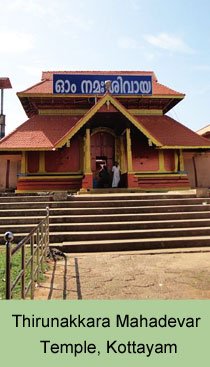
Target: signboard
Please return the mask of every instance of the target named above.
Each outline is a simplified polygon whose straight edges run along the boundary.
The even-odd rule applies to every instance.
[[[108,90],[111,94],[118,95],[152,95],[152,76],[146,75],[102,75],[69,74],[53,74],[53,93],[58,94],[80,94],[97,95],[104,94]]]

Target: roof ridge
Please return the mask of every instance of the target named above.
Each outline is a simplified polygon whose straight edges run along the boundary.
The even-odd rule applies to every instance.
[[[42,80],[52,80],[52,75],[55,74],[74,74],[76,75],[83,74],[96,75],[94,74],[104,75],[108,74],[109,75],[115,75],[122,74],[127,75],[125,74],[136,75],[151,75],[153,80],[156,81],[158,80],[154,71],[133,70],[112,70],[114,71],[108,70],[62,70],[64,71],[59,70],[55,70],[53,71],[42,71]]]
[[[208,124],[198,130],[196,132],[200,135],[202,135],[202,133],[205,133],[210,131],[210,124]]]

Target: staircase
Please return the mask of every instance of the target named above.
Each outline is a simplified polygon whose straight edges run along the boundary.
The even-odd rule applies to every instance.
[[[128,250],[160,249],[165,248],[210,246],[210,198],[197,198],[194,194],[186,192],[176,194],[114,193],[105,194],[68,195],[66,200],[54,200],[54,195],[10,195],[0,195],[0,244],[4,244],[3,236],[6,231],[13,231],[16,243],[29,233],[34,227],[46,214],[46,206],[50,207],[50,242],[52,246],[58,247],[65,252],[115,251]]]

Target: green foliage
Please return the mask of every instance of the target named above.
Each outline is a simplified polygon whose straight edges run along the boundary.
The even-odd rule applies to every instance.
[[[0,247],[0,300],[5,299],[6,277],[6,250],[4,246]],[[12,256],[11,277],[11,282],[15,282],[14,281],[18,275],[21,269],[21,251],[19,251]],[[15,299],[20,299],[21,297],[21,282],[19,281],[16,286],[12,294],[12,298]],[[27,267],[25,278],[25,286],[26,284],[26,287],[30,280],[30,266]],[[25,261],[26,263],[30,255],[29,249],[26,249],[26,259]],[[39,278],[40,282],[44,280],[44,274],[40,274]],[[45,270],[47,269],[47,265],[45,265]],[[29,290],[29,294],[30,296],[30,292]],[[35,267],[35,262],[34,265]]]
[[[2,248],[0,248],[0,299],[6,298],[5,297],[5,275],[6,277],[5,270],[5,250]]]

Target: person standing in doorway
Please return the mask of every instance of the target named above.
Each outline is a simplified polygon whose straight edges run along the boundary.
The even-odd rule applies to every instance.
[[[112,181],[112,188],[117,188],[119,184],[120,180],[120,169],[119,165],[117,161],[115,161],[113,166],[112,169],[113,176]]]
[[[104,165],[101,165],[101,170],[99,171],[99,175],[98,188],[106,188],[110,187],[111,181],[110,183],[110,178],[111,178],[107,169],[107,168],[106,164],[102,164]]]

